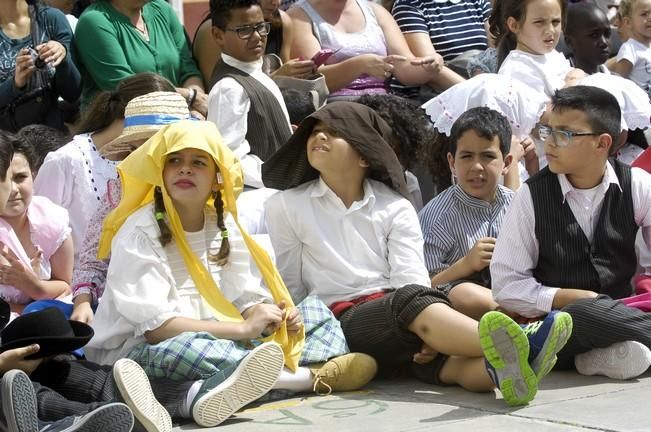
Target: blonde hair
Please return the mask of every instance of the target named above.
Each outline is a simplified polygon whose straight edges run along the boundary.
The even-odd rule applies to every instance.
[[[618,8],[618,12],[622,18],[631,18],[633,11],[633,9],[638,0],[621,0],[621,2]]]

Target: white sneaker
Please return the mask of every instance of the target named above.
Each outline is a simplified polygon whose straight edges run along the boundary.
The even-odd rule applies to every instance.
[[[595,349],[575,356],[575,366],[577,371],[584,375],[602,375],[610,378],[624,380],[634,378],[644,373],[651,365],[651,350],[641,343],[634,341],[624,341],[612,345],[606,348]]]
[[[113,376],[122,397],[133,413],[135,417],[141,424],[147,432],[172,432],[172,422],[169,414],[165,409],[157,400],[152,391],[149,379],[145,372],[137,363],[132,360],[124,358],[117,361],[113,367]]]
[[[235,370],[226,380],[222,380],[221,376],[214,375],[204,381],[191,406],[192,417],[198,425],[205,427],[214,427],[221,423],[242,407],[266,394],[272,387],[279,377],[283,368],[284,360],[283,352],[280,346],[273,342],[267,342],[255,348],[243,359]]]

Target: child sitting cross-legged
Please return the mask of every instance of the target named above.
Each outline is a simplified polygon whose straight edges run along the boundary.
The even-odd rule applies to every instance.
[[[176,380],[205,380],[210,392],[229,392],[222,410],[189,408],[199,425],[214,427],[242,406],[264,395],[271,389],[324,392],[356,389],[366,384],[375,375],[375,362],[367,355],[350,354],[338,322],[317,298],[312,297],[295,307],[269,255],[240,227],[235,200],[242,187],[242,172],[238,160],[223,142],[215,125],[209,122],[182,120],[165,127],[127,157],[118,167],[123,185],[122,202],[106,218],[99,250],[100,257],[112,250],[105,291],[94,319],[95,336],[87,347],[87,358],[108,365],[125,356],[139,363],[150,377],[165,377]],[[251,259],[256,263],[266,286],[251,271]],[[350,370],[361,371],[352,378]]]
[[[488,268],[497,235],[501,227],[504,214],[514,194],[511,190],[499,184],[499,180],[508,170],[514,158],[508,153],[511,142],[511,128],[507,119],[497,111],[486,107],[470,108],[456,120],[451,129],[447,157],[451,172],[457,183],[439,194],[420,211],[419,218],[424,239],[424,255],[427,268],[431,276],[432,286],[444,290],[454,308],[475,319],[479,319],[486,312],[497,307],[490,292],[490,273]]]
[[[263,165],[263,177],[266,186],[284,190],[266,202],[267,225],[281,274],[296,301],[313,294],[318,295],[338,317],[350,349],[372,355],[384,371],[417,361],[429,364],[429,374],[419,375],[428,382],[459,385],[471,391],[490,391],[498,385],[508,405],[524,405],[535,397],[538,380],[550,369],[560,344],[543,343],[544,349],[531,353],[535,360],[529,364],[530,348],[528,337],[518,324],[502,313],[493,311],[484,315],[479,323],[453,309],[445,293],[430,287],[430,280],[423,258],[423,240],[415,209],[408,200],[403,168],[392,149],[392,141],[396,139],[387,123],[373,110],[361,104],[349,102],[334,102],[319,110],[303,121],[288,143]],[[544,331],[536,334],[544,341],[550,339]]]
[[[640,228],[648,248],[651,244],[651,175],[638,168],[632,168],[616,160],[608,159],[612,145],[617,142],[621,129],[621,111],[616,98],[604,89],[587,86],[576,86],[557,91],[552,99],[552,109],[549,124],[539,128],[549,166],[525,183],[515,196],[505,216],[490,266],[495,300],[504,308],[528,318],[539,317],[556,310],[562,310],[573,317],[574,332],[558,357],[559,367],[576,368],[581,374],[607,376],[620,379],[632,378],[645,372],[651,364],[651,316],[617,301],[632,294],[631,280],[637,270],[635,247],[636,234]]]

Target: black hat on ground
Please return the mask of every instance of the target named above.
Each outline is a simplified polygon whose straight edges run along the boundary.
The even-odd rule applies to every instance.
[[[93,328],[82,322],[68,320],[62,311],[57,308],[48,308],[19,316],[5,327],[0,334],[0,352],[36,344],[40,345],[40,350],[27,358],[34,359],[55,355],[72,351],[82,347],[88,343],[94,334]]]

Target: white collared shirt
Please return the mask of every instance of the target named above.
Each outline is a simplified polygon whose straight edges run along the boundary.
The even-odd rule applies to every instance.
[[[255,155],[250,154],[251,148],[246,138],[248,113],[251,105],[249,96],[242,86],[233,78],[227,77],[218,81],[210,91],[208,98],[208,109],[207,120],[211,121],[216,124],[226,144],[240,160],[244,176],[244,184],[257,188],[264,187],[261,176],[261,168],[263,161]],[[287,121],[287,126],[291,134],[291,127],[288,113],[280,90],[273,80],[262,71],[262,58],[254,62],[242,62],[222,52],[222,60],[228,65],[236,68],[250,75],[266,87],[277,99]]]
[[[536,317],[547,313],[551,310],[554,297],[559,287],[544,286],[533,277],[533,271],[537,265],[539,254],[539,244],[535,234],[535,217],[533,204],[529,186],[525,183],[517,193],[506,214],[491,262],[492,290],[494,298],[503,307],[526,317]],[[563,196],[563,202],[567,201],[574,216],[589,242],[593,241],[594,232],[606,193],[611,183],[620,186],[616,174],[610,163],[607,163],[602,182],[593,189],[585,191],[574,188],[564,174],[559,174],[558,178]],[[651,248],[651,174],[637,168],[631,168],[631,189],[635,223],[641,227],[647,246]],[[645,274],[651,274],[651,267],[644,268]]]
[[[364,181],[364,197],[347,208],[342,201],[327,185],[323,180],[318,179],[289,190],[280,192],[266,202],[266,215],[267,225],[276,257],[277,266],[293,298],[296,303],[309,294],[317,294],[325,304],[348,300],[378,292],[384,289],[397,289],[408,284],[431,285],[423,256],[423,240],[416,212],[410,202],[382,183],[368,179]]]

